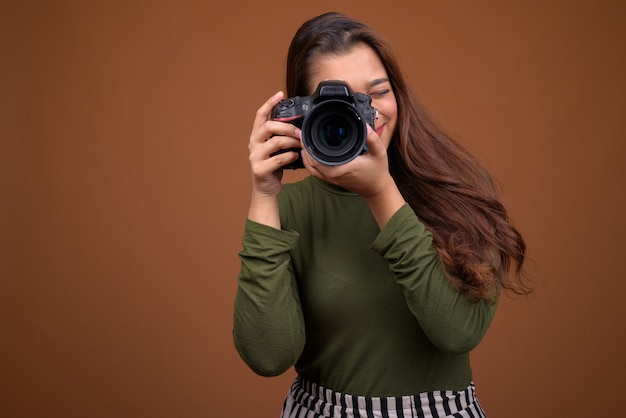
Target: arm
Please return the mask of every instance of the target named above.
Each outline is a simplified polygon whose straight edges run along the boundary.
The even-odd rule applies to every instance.
[[[250,205],[243,240],[243,249],[240,253],[241,267],[238,279],[238,288],[235,299],[233,336],[235,345],[242,358],[256,373],[267,376],[281,374],[294,364],[303,349],[304,341],[304,325],[295,280],[291,271],[289,251],[296,244],[297,233],[281,230],[280,214],[278,201],[281,190],[282,167],[298,158],[298,152],[275,153],[280,150],[300,146],[299,131],[295,126],[285,123],[269,120],[271,109],[283,98],[283,92],[278,92],[268,99],[258,110],[255,117],[249,142],[249,157],[252,175],[252,189]]]
[[[252,174],[252,191],[248,219],[277,229],[281,228],[279,214],[278,199],[282,186],[281,182],[283,166],[293,162],[298,158],[299,153],[295,152],[276,153],[280,150],[300,147],[300,130],[293,125],[286,123],[268,120],[271,110],[283,97],[283,92],[278,92],[271,97],[258,109],[255,117],[249,142],[249,158]]]
[[[253,371],[264,376],[274,376],[283,373],[297,361],[304,347],[304,323],[296,284],[290,265],[289,249],[295,245],[298,236],[296,232],[279,230],[248,220],[243,239],[243,249],[240,253],[241,265],[235,302],[233,332],[235,345],[241,357]]]
[[[471,302],[455,289],[445,275],[444,267],[436,251],[432,246],[432,237],[408,205],[404,205],[389,221],[372,245],[373,249],[387,259],[398,284],[402,286],[408,306],[433,344],[443,351],[458,353],[467,352],[476,347],[485,334],[495,314],[496,304],[487,301]]]

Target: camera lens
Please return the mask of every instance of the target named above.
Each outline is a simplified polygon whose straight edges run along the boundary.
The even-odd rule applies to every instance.
[[[313,158],[326,165],[338,165],[345,164],[364,152],[366,140],[366,129],[365,124],[355,107],[345,101],[331,100],[319,104],[313,108],[306,118],[303,125],[303,143]]]
[[[328,120],[323,123],[320,127],[318,134],[320,139],[323,143],[329,147],[338,147],[342,146],[346,142],[349,137],[349,128],[340,120]]]

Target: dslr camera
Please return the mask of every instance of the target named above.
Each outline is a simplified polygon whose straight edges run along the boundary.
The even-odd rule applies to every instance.
[[[346,164],[360,155],[369,152],[366,144],[367,134],[367,123],[374,129],[374,122],[378,115],[377,109],[371,107],[371,97],[362,93],[353,93],[348,84],[342,81],[323,81],[318,86],[314,94],[310,96],[297,96],[280,101],[272,110],[271,119],[290,123],[301,129],[303,146],[313,158],[323,164],[331,166]],[[291,169],[304,168],[301,155],[296,161],[283,167]],[[302,152],[298,147],[279,151],[271,155],[292,151]]]

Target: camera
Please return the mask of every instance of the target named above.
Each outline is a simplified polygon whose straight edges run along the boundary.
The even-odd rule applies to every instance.
[[[312,96],[297,96],[280,101],[272,110],[271,119],[291,123],[302,130],[302,142],[308,153],[316,160],[323,164],[331,166],[346,164],[360,155],[369,152],[366,144],[367,134],[367,123],[374,129],[374,122],[377,117],[377,110],[371,106],[371,97],[362,93],[353,93],[348,84],[342,81],[331,80],[321,82]],[[283,167],[291,169],[304,168],[301,155],[296,161]],[[300,152],[300,148],[293,148],[279,151],[271,155],[292,151]]]

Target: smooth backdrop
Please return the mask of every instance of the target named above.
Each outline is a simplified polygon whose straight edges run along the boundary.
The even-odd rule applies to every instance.
[[[438,120],[484,161],[501,184],[504,202],[528,243],[529,272],[536,281],[536,293],[528,298],[504,298],[487,336],[472,356],[479,396],[490,418],[620,416],[625,385],[626,202],[625,198],[626,140],[626,7],[622,1],[317,1],[313,2],[205,1],[3,1],[0,15],[0,417],[277,417],[294,372],[275,378],[256,377],[237,356],[231,340],[232,313],[242,229],[250,191],[247,143],[254,111],[273,93],[283,87],[286,48],[295,30],[306,19],[324,11],[339,10],[366,21],[393,42],[414,88]],[[286,176],[290,182],[305,174],[297,171]]]

